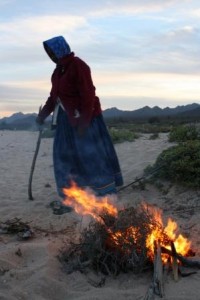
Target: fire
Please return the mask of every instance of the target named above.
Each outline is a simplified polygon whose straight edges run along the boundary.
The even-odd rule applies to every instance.
[[[110,242],[116,246],[120,247],[121,248],[126,248],[127,244],[129,246],[134,243],[133,242],[137,240],[138,230],[139,229],[131,226],[124,231],[123,232],[121,231],[112,232],[111,229],[108,229],[110,234]]]
[[[146,204],[142,204],[142,208],[146,210],[153,220],[148,225],[148,234],[145,241],[146,241],[147,254],[149,258],[153,260],[155,243],[159,242],[161,247],[164,247],[171,250],[171,242],[173,242],[178,253],[184,256],[189,252],[191,244],[185,237],[178,233],[178,226],[176,222],[169,218],[165,227],[163,224],[162,211],[159,209]],[[85,189],[78,187],[76,183],[72,182],[71,188],[64,188],[63,191],[66,199],[62,202],[66,205],[72,206],[78,214],[91,216],[99,222],[103,222],[102,218],[99,217],[105,212],[114,217],[118,217],[118,209],[110,203],[111,197],[98,197],[89,189]],[[113,231],[111,227],[106,227],[109,234],[109,243],[112,248],[116,247],[122,251],[126,251],[123,249],[131,249],[131,243],[137,245],[141,236],[139,228],[138,228],[132,226],[121,231]],[[162,255],[163,262],[166,262],[166,256]]]
[[[187,254],[191,247],[191,242],[187,240],[188,239],[182,236],[184,235],[179,234],[178,236],[176,233],[177,229],[178,231],[178,227],[177,223],[169,218],[168,221],[168,223],[165,229],[164,230],[168,236],[174,243],[177,253],[182,254],[183,256]]]
[[[91,215],[94,219],[98,219],[100,221],[99,215],[100,215],[105,211],[111,215],[116,216],[118,211],[116,207],[115,207],[111,204],[109,202],[111,198],[109,197],[103,197],[99,198],[95,196],[93,192],[89,189],[85,190],[77,186],[76,182],[72,182],[72,184],[70,188],[65,188],[64,187],[63,192],[66,198],[63,202],[66,205],[72,206],[78,214],[85,215]]]
[[[168,219],[166,227],[164,227],[162,220],[162,212],[158,209],[157,214],[153,214],[155,219],[155,220],[158,224],[152,231],[147,238],[146,243],[147,248],[149,253],[148,253],[150,258],[153,258],[154,254],[154,246],[155,242],[159,241],[161,246],[163,246],[168,249],[171,250],[171,242],[173,242],[175,246],[177,253],[178,253],[184,256],[185,254],[186,256],[189,251],[191,246],[191,242],[187,240],[188,239],[184,237],[180,234],[178,234],[178,227],[177,223],[170,218]],[[167,261],[166,260],[166,255],[163,255],[163,262]],[[155,208],[154,207],[153,212],[155,212]],[[150,209],[151,211],[151,206]]]

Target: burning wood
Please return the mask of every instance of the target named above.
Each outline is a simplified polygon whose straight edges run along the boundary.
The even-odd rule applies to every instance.
[[[89,262],[91,268],[106,275],[116,275],[123,271],[123,272],[132,271],[136,273],[140,272],[146,268],[148,264],[147,250],[146,245],[146,236],[149,234],[150,230],[148,225],[150,221],[150,216],[145,212],[147,211],[138,210],[133,207],[119,212],[118,216],[114,217],[105,212],[100,215],[101,222],[93,220],[85,230],[81,233],[79,244],[71,245],[70,249],[62,255],[62,259],[67,262],[66,266],[69,272],[78,269],[83,269],[83,265],[87,262]]]
[[[172,219],[168,219],[167,226],[163,226],[162,216],[162,212],[148,205],[143,204],[135,208],[131,207],[126,209],[120,210],[110,203],[109,197],[102,198],[98,198],[90,191],[82,190],[73,184],[71,188],[63,190],[66,197],[64,204],[73,206],[76,212],[82,215],[89,215],[93,218],[88,227],[81,232],[80,239],[78,244],[73,244],[67,249],[61,250],[60,260],[65,264],[65,270],[69,273],[78,270],[84,272],[89,268],[105,275],[117,275],[121,272],[130,272],[138,273],[153,267],[154,271],[153,279],[145,299],[152,300],[155,294],[163,297],[164,293],[163,276],[163,266],[168,262],[173,270],[174,278],[177,282],[179,270],[179,263],[184,261],[191,247],[191,242],[180,234],[178,234],[177,225]]]
[[[171,240],[171,250],[173,255],[172,258],[172,267],[174,279],[176,281],[178,281],[178,261],[176,255],[176,249],[174,244]]]

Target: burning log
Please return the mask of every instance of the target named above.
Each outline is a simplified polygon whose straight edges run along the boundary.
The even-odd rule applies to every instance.
[[[173,255],[172,258],[172,267],[174,279],[176,281],[178,281],[178,271],[179,271],[178,267],[178,263],[176,250],[175,246],[173,242],[171,242],[171,250]]]
[[[155,283],[154,289],[154,293],[162,297],[164,296],[164,291],[163,274],[163,267],[161,253],[161,249],[160,244],[158,241],[157,246],[155,242],[155,250],[154,269],[154,285]]]
[[[181,262],[183,266],[194,268],[200,269],[200,261],[191,260],[191,259],[184,257],[181,255],[177,253],[174,253],[168,249],[164,247],[161,247],[162,254],[163,253],[167,254],[172,257],[174,256]]]

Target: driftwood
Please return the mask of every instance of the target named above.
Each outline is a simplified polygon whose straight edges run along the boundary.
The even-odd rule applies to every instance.
[[[32,163],[31,168],[29,179],[28,188],[28,194],[29,200],[34,200],[34,199],[32,195],[32,182],[33,174],[35,167],[35,165],[37,157],[38,154],[41,141],[42,132],[43,130],[41,126],[39,126],[39,133],[37,141],[36,148],[33,159]],[[42,106],[40,106],[39,111],[40,112],[42,108]]]
[[[165,253],[172,257],[175,255],[176,258],[181,262],[183,266],[194,268],[200,269],[200,261],[191,260],[191,259],[184,257],[181,255],[177,253],[176,254],[172,253],[173,252],[169,250],[164,247],[161,247],[162,254],[163,253]]]
[[[161,255],[161,249],[159,241],[157,244],[155,242],[154,253],[154,269],[153,278],[146,295],[145,296],[144,300],[153,300],[155,295],[157,295],[161,297],[161,299],[164,295],[164,288],[163,271],[163,267]]]
[[[176,281],[178,281],[178,275],[179,271],[178,264],[177,254],[175,246],[173,242],[171,242],[172,259],[172,267],[174,279]]]

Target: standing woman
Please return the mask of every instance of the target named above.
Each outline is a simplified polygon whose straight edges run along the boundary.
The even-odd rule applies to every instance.
[[[116,187],[122,185],[123,181],[117,156],[112,142],[103,119],[99,98],[96,95],[91,76],[91,72],[89,66],[72,52],[69,45],[62,36],[57,36],[43,42],[44,48],[49,56],[56,65],[56,67],[51,77],[52,85],[50,96],[35,121],[41,125],[47,117],[53,112],[53,123],[56,124],[53,152],[54,172],[59,196],[64,199],[63,188],[71,186],[72,180],[80,187],[84,188],[89,187],[94,191],[97,196],[102,196],[109,194],[116,193]],[[70,208],[63,205],[61,201],[55,201],[54,212],[61,214],[70,211]]]

